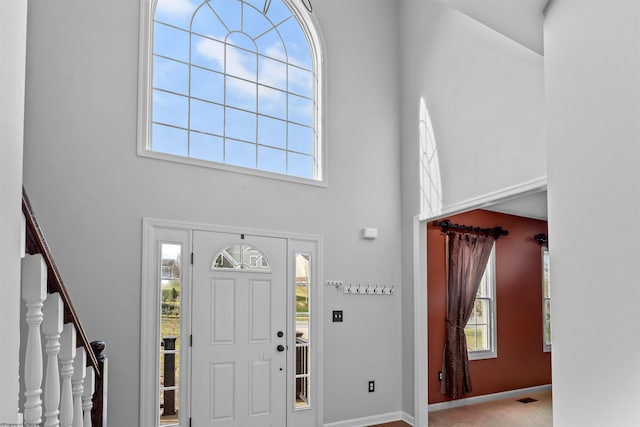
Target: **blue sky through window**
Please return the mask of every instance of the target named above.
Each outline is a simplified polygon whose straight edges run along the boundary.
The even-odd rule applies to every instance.
[[[315,74],[310,46],[300,23],[283,0],[158,0],[155,9],[153,47],[152,150],[170,154],[241,166],[313,179],[316,175],[315,158],[317,147],[315,128],[316,124]]]

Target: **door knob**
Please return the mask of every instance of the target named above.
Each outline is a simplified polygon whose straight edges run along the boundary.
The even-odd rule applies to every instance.
[[[285,349],[285,347],[281,344],[277,346],[277,349],[279,352],[283,352]]]

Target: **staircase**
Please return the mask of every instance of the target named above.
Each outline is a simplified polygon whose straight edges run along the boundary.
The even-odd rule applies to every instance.
[[[42,232],[36,220],[27,196],[23,189],[22,209],[26,224],[22,271],[21,295],[24,304],[21,337],[21,408],[23,426],[98,427],[106,427],[108,359],[103,354],[105,343],[101,341],[90,342],[71,301]]]

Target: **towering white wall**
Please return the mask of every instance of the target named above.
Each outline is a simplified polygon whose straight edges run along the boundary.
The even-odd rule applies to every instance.
[[[428,3],[425,21],[416,24],[418,30],[408,40],[406,56],[414,56],[419,74],[419,87],[404,101],[417,103],[416,96],[424,96],[432,119],[442,174],[444,208],[508,187],[546,176],[545,161],[543,115],[544,110],[543,61],[541,56],[467,16],[437,2]]]
[[[640,2],[621,0],[603,1],[555,0],[547,14],[545,21],[545,70],[547,107],[549,226],[552,284],[554,426],[640,426],[640,368],[640,340],[636,339],[640,322],[637,313],[640,290],[637,277],[640,230],[634,226],[640,216],[640,119]]]
[[[403,373],[403,410],[413,414],[413,296],[406,284],[413,271],[413,217],[419,213],[419,140],[418,127],[420,98],[424,98],[431,118],[440,164],[444,212],[545,177],[546,168],[544,112],[543,60],[541,56],[465,15],[437,1],[401,0],[399,4],[401,52],[402,141],[403,275],[405,282],[402,311],[404,368]],[[432,216],[438,212],[424,213]]]
[[[136,156],[138,33],[138,1],[112,0],[106,8],[104,0],[64,1],[30,3],[25,156],[25,184],[77,309],[91,339],[105,339],[110,360],[109,425],[137,426],[139,402],[141,227],[143,217],[150,217],[324,235],[324,277],[347,282],[402,285],[400,266],[400,205],[398,68],[396,3],[387,0],[313,1],[314,12],[324,34],[326,67],[326,106],[329,188],[324,188],[259,178]],[[396,411],[401,407],[401,364],[400,293],[389,298],[347,296],[326,286],[324,304],[325,423]],[[361,227],[378,227],[380,236],[375,242],[360,239]],[[333,309],[344,309],[344,324],[329,323],[329,315]],[[376,380],[376,393],[367,393],[367,380]]]
[[[18,404],[18,381],[20,330],[20,235],[22,220],[21,207],[23,144],[26,34],[27,36],[27,2],[22,0],[2,0],[0,6],[0,105],[0,269],[2,273],[0,307],[3,323],[0,331],[0,423],[12,424],[17,422]]]

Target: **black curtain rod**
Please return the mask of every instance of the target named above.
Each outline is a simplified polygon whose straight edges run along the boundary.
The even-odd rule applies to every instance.
[[[461,224],[452,224],[449,219],[441,221],[434,221],[433,223],[434,225],[442,228],[442,232],[446,233],[450,230],[458,230],[468,232],[478,233],[491,235],[497,240],[501,236],[505,236],[509,234],[508,230],[503,229],[502,227],[484,228],[472,226]]]
[[[541,234],[537,234],[533,237],[535,241],[536,240],[539,245],[544,246],[548,245],[548,238],[547,234],[543,233],[539,233]]]

